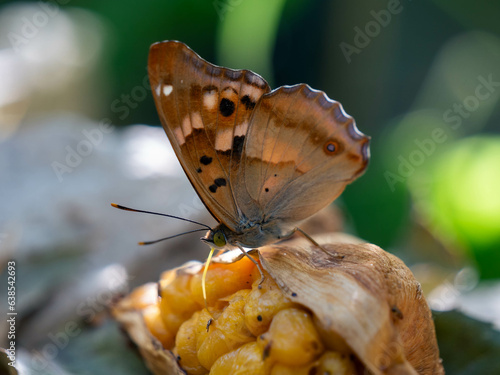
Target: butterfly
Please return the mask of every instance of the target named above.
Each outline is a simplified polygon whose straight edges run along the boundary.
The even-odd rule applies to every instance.
[[[148,72],[155,103],[162,125],[187,176],[202,201],[219,224],[208,231],[202,240],[214,248],[227,250],[239,247],[257,248],[289,237],[297,230],[300,223],[334,201],[342,192],[346,186],[365,171],[369,160],[369,138],[358,130],[352,117],[345,113],[340,103],[328,98],[324,92],[315,90],[304,84],[285,86],[272,90],[262,77],[248,70],[235,70],[214,65],[204,60],[186,45],[177,41],[164,41],[152,45],[149,52]]]

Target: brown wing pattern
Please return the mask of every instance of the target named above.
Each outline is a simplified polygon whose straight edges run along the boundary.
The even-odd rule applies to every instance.
[[[205,61],[183,43],[175,41],[167,41],[151,45],[148,67],[151,87],[159,115],[165,131],[184,170],[201,199],[215,218],[233,230],[236,229],[241,215],[233,189],[245,139],[252,113],[262,95],[270,91],[268,84],[263,78],[247,70],[233,70],[219,67]]]
[[[261,220],[265,221],[277,220],[285,225],[300,222],[332,202],[344,190],[345,186],[364,172],[369,160],[369,138],[358,131],[353,118],[345,114],[340,103],[329,99],[323,92],[313,90],[308,85],[285,86],[263,96],[257,105],[249,127],[235,192],[242,211],[252,220]]]

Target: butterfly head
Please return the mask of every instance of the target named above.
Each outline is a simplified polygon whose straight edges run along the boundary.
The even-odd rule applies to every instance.
[[[230,231],[225,225],[221,224],[215,228],[208,231],[205,236],[200,239],[206,243],[210,246],[218,249],[222,249],[227,250],[235,247],[229,243],[228,238]]]

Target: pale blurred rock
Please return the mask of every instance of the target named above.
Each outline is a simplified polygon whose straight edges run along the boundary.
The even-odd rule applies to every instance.
[[[18,309],[20,316],[36,311],[23,325],[24,339],[27,343],[43,342],[47,337],[47,332],[56,332],[61,322],[90,320],[81,303],[104,294],[102,288],[107,284],[92,282],[108,267],[123,267],[126,282],[133,285],[156,279],[163,269],[179,265],[190,259],[204,259],[209,249],[200,242],[201,232],[150,246],[137,246],[138,241],[153,240],[180,233],[189,229],[197,229],[196,225],[158,216],[121,211],[109,206],[112,202],[136,208],[186,217],[212,225],[213,221],[188,181],[171,148],[163,129],[137,125],[123,130],[103,127],[96,123],[74,115],[60,114],[21,128],[0,146],[0,180],[2,203],[0,214],[0,227],[3,265],[11,257],[18,263]],[[90,315],[104,309],[107,297],[90,306]],[[124,293],[127,289],[121,288],[117,292]]]

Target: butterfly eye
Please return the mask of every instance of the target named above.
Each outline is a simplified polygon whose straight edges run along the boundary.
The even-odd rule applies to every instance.
[[[324,152],[328,155],[332,155],[337,154],[340,150],[339,143],[335,141],[331,140],[330,140],[326,142],[323,148],[324,148]]]
[[[214,244],[218,247],[222,247],[226,245],[226,240],[224,234],[220,231],[215,232],[213,239]]]

